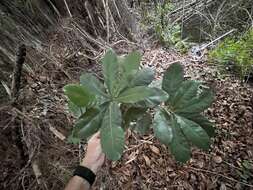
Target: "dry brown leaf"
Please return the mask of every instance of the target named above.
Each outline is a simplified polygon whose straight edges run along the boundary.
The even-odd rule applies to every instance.
[[[218,164],[219,164],[223,161],[221,157],[219,156],[214,156],[213,159],[214,162]]]
[[[136,151],[131,153],[128,157],[128,161],[125,163],[126,165],[130,163],[134,160],[135,160],[138,154],[138,150]]]
[[[169,177],[174,177],[178,175],[174,172],[173,171],[170,175],[169,173]]]
[[[151,145],[149,146],[152,152],[158,155],[160,155],[160,151],[159,148],[155,147],[157,146]]]
[[[195,164],[200,168],[203,168],[204,166],[204,161],[199,161]]]
[[[151,162],[148,156],[144,155],[143,156],[143,157],[146,163],[146,165],[150,167],[151,166]]]

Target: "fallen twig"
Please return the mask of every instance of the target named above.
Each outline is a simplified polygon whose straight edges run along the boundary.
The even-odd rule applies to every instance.
[[[246,186],[251,187],[253,188],[253,185],[243,182],[240,181],[226,176],[222,174],[207,170],[203,169],[196,168],[189,166],[191,167],[187,167],[189,168],[196,171],[206,172],[207,173],[216,175],[224,178],[228,180],[242,184]]]
[[[53,127],[52,128],[51,124],[49,124],[49,130],[57,137],[61,140],[64,141],[66,138],[63,134]]]
[[[40,186],[41,182],[41,178],[42,174],[40,169],[37,163],[37,160],[36,160],[32,162],[32,166],[34,173],[36,177],[37,182]]]
[[[65,5],[70,17],[72,18],[72,14],[71,13],[68,5],[66,1],[67,0],[64,0]]]

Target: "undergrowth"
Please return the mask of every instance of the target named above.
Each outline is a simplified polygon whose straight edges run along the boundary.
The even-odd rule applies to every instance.
[[[168,14],[175,9],[174,5],[171,2],[165,1],[164,2],[155,4],[155,8],[151,8],[143,11],[143,21],[144,25],[146,25],[150,26],[159,40],[164,46],[169,47],[173,46],[174,47],[178,50],[183,53],[187,51],[188,47],[186,40],[182,39],[181,34],[181,27],[179,23],[175,22],[174,22],[167,17]]]
[[[235,73],[239,74],[240,78],[243,79],[251,74],[252,74],[253,68],[253,28],[249,30],[238,39],[239,38],[228,38],[226,39],[222,42],[213,50],[209,53],[209,57],[211,61],[222,65],[231,70],[237,72]]]

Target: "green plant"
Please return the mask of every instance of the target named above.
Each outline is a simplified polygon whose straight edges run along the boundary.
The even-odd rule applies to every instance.
[[[160,42],[164,44],[166,46],[173,46],[177,49],[182,52],[186,52],[188,48],[188,44],[185,40],[181,38],[181,27],[177,22],[173,22],[168,19],[167,16],[170,12],[174,10],[174,7],[172,3],[168,1],[164,1],[157,4],[154,11],[150,11],[150,9],[146,12],[144,12],[144,23],[151,25],[151,26],[155,32],[156,35]]]
[[[100,129],[101,137],[101,142],[103,150],[110,159],[115,160],[119,159],[124,149],[124,130],[131,120],[132,118],[132,110],[142,110],[140,117],[145,113],[145,109],[141,109],[147,105],[151,107],[160,103],[168,98],[168,94],[158,88],[151,88],[146,85],[151,83],[154,77],[154,74],[152,70],[147,68],[140,70],[138,70],[140,62],[140,57],[139,53],[134,52],[125,57],[119,57],[112,51],[108,51],[102,60],[102,64],[105,86],[95,77],[91,74],[85,74],[80,77],[80,85],[68,85],[64,87],[64,90],[69,99],[70,110],[74,112],[79,118],[73,130],[72,137],[86,139],[91,135]]]
[[[190,158],[190,144],[194,145],[204,150],[208,150],[210,142],[210,137],[214,136],[214,129],[211,122],[200,113],[209,107],[213,100],[213,94],[210,89],[204,86],[200,82],[189,80],[185,81],[183,77],[183,70],[181,64],[172,64],[164,74],[162,85],[162,89],[166,91],[169,95],[169,99],[165,103],[165,105],[158,108],[154,118],[154,134],[162,143],[170,147],[170,150],[177,160],[184,162]]]
[[[94,133],[99,130],[101,135],[101,145],[108,158],[112,160],[118,160],[123,152],[124,146],[124,133],[126,129],[130,127],[143,134],[152,126],[156,137],[163,143],[170,147],[171,151],[175,156],[177,160],[184,162],[190,158],[190,145],[192,144],[204,149],[208,149],[210,140],[208,135],[212,136],[214,132],[211,123],[203,116],[200,113],[212,103],[212,93],[199,82],[195,81],[183,81],[183,70],[180,64],[173,64],[165,73],[162,84],[162,89],[156,88],[149,85],[154,78],[154,72],[148,68],[139,69],[141,56],[136,52],[131,53],[125,57],[118,57],[113,51],[109,50],[102,60],[102,64],[104,80],[104,84],[91,74],[83,74],[80,78],[80,85],[73,84],[64,86],[64,91],[68,98],[69,105],[69,109],[78,119],[74,127],[70,140],[75,142],[81,139],[86,139]],[[153,125],[151,125],[152,118],[149,112],[150,108],[156,111]]]
[[[234,38],[228,38],[218,45],[218,47],[213,50],[209,53],[209,57],[211,61],[216,62],[232,69],[239,73],[240,77],[243,78],[252,72],[253,64],[253,29],[251,29],[247,32],[238,40]]]
[[[243,160],[240,164],[241,164],[241,167],[237,170],[236,170],[238,175],[240,176],[242,181],[247,183],[247,182],[253,178],[253,165],[252,161],[247,160]]]

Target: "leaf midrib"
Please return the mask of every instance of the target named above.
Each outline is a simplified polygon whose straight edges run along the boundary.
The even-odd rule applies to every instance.
[[[113,105],[109,106],[109,122],[110,130],[110,134],[112,141],[111,140],[112,144],[111,143],[112,146],[114,150],[114,141],[112,131],[112,118],[111,120],[112,116],[111,118],[112,112],[112,106]]]

